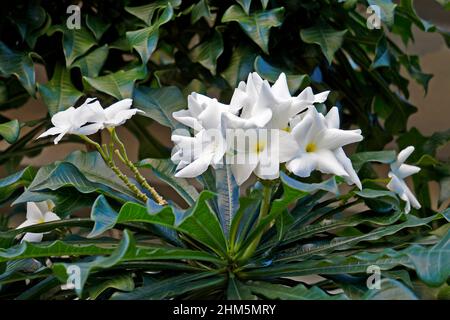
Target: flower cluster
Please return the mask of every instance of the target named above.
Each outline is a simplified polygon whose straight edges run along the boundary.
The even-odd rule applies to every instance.
[[[58,135],[54,140],[54,144],[58,144],[65,134],[90,135],[105,128],[112,128],[121,125],[137,113],[142,111],[135,108],[131,108],[132,103],[132,99],[124,99],[113,104],[107,108],[103,109],[99,102],[96,98],[88,98],[82,105],[77,108],[71,107],[63,111],[58,112],[52,117],[51,121],[54,126],[41,134],[38,138],[41,138],[54,135]]]
[[[286,163],[286,168],[301,177],[307,177],[315,170],[344,177],[350,183],[354,183],[361,189],[361,183],[349,159],[345,154],[342,146],[363,140],[360,130],[340,130],[338,109],[334,106],[325,116],[318,112],[313,104],[325,102],[330,91],[314,94],[309,86],[297,96],[291,96],[286,77],[283,72],[272,86],[256,73],[251,73],[246,82],[241,82],[234,92],[230,104],[223,104],[214,99],[195,93],[188,97],[188,109],[173,113],[175,119],[193,129],[194,136],[175,132],[171,138],[175,145],[172,160],[178,164],[177,177],[194,177],[204,172],[209,165],[216,166],[225,163],[231,166],[234,177],[239,185],[246,181],[253,173],[261,179],[278,179],[280,163]]]

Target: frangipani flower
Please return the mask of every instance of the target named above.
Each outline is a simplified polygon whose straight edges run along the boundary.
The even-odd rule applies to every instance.
[[[272,180],[279,177],[279,164],[285,162],[290,159],[295,155],[297,145],[291,135],[286,131],[275,129],[264,129],[252,128],[248,130],[238,129],[234,131],[234,139],[237,140],[236,144],[235,153],[231,158],[232,160],[230,165],[237,184],[240,185],[248,179],[253,173],[261,179]]]
[[[329,91],[314,95],[312,89],[309,87],[305,89],[296,97],[292,97],[289,91],[286,75],[282,72],[272,87],[255,72],[248,75],[247,83],[241,82],[235,90],[230,103],[235,108],[243,108],[240,117],[230,117],[231,122],[231,126],[243,128],[255,127],[253,126],[279,129],[289,131],[289,122],[291,118],[315,103],[324,102],[327,98]]]
[[[178,164],[176,169],[178,172],[174,175],[177,177],[192,178],[197,176],[206,171],[209,165],[213,165],[214,167],[219,164],[222,164],[224,155],[227,149],[227,145],[220,131],[216,129],[203,129],[194,136],[195,137],[174,134],[172,136],[172,140],[175,144],[172,154],[171,159],[173,162]]]
[[[350,180],[352,174],[348,173],[349,166],[342,155],[343,151],[339,150],[345,145],[361,141],[363,138],[360,130],[343,130],[336,128],[338,119],[335,114],[335,111],[325,119],[323,115],[319,114],[315,107],[309,107],[307,113],[301,121],[293,128],[292,133],[298,145],[297,153],[291,160],[286,163],[286,168],[301,177],[308,177],[313,170],[318,170],[324,173],[338,175]]]
[[[405,212],[408,213],[410,212],[411,206],[417,209],[421,208],[420,204],[414,195],[408,187],[404,179],[418,172],[422,169],[416,166],[405,164],[406,159],[411,155],[414,150],[414,146],[409,146],[401,151],[398,155],[396,161],[390,165],[391,170],[388,175],[391,179],[387,186],[388,189],[398,194],[400,198],[406,202]]]
[[[351,160],[347,157],[342,147],[341,147],[334,150],[334,153],[337,159],[341,164],[346,172],[348,176],[343,176],[348,184],[354,183],[361,191],[362,185],[360,180],[356,172],[353,167]],[[339,129],[340,123],[339,112],[337,107],[332,107],[325,117],[328,128]],[[361,133],[358,129],[356,132]]]
[[[15,229],[18,229],[33,225],[39,224],[47,222],[61,220],[56,214],[52,212],[54,205],[52,201],[48,200],[49,201],[37,202],[27,202],[27,207],[26,220],[20,225]],[[26,233],[21,241],[34,242],[38,242],[42,241],[43,235],[45,233]]]
[[[104,109],[103,109],[99,103],[95,104],[87,104],[88,112],[88,119],[92,124],[85,126],[88,128],[92,128],[92,131],[96,129],[98,130],[106,128],[113,128],[121,125],[125,123],[129,119],[137,113],[144,113],[143,111],[136,108],[131,108],[132,103],[132,99],[127,98],[119,101]]]
[[[51,121],[54,126],[37,137],[41,138],[53,135],[59,135],[54,140],[54,144],[58,144],[65,134],[89,135],[97,132],[99,128],[92,126],[84,126],[88,121],[89,123],[93,115],[92,110],[98,107],[101,107],[98,101],[93,101],[96,99],[89,98],[78,108],[71,107],[63,111],[56,113],[51,119]]]
[[[236,114],[240,108],[220,103],[216,100],[194,92],[188,96],[188,109],[184,109],[173,113],[174,119],[187,126],[194,129],[197,132],[203,129],[219,129],[221,124],[221,117],[223,113],[227,113]]]

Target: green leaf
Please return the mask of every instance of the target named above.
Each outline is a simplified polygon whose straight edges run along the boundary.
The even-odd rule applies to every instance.
[[[379,18],[384,22],[390,27],[393,25],[394,21],[394,13],[397,6],[398,5],[394,3],[390,0],[368,0],[369,5],[377,6],[380,10],[379,14],[380,14]],[[378,14],[376,11],[375,14]]]
[[[350,237],[336,238],[326,243],[314,244],[308,244],[302,247],[292,249],[280,254],[280,256],[275,260],[279,262],[285,261],[304,260],[305,258],[320,254],[323,255],[335,250],[343,250],[363,241],[368,241],[377,240],[389,235],[394,234],[403,229],[421,226],[425,225],[436,219],[442,218],[442,214],[436,214],[436,215],[422,219],[411,215],[407,215],[407,220],[404,222],[396,225],[392,225],[375,229],[369,233],[358,236]]]
[[[149,168],[158,178],[166,183],[170,186],[185,200],[188,205],[193,205],[197,200],[199,195],[197,190],[186,179],[174,177],[176,166],[170,159],[145,159],[137,163],[137,167]]]
[[[102,46],[96,49],[84,56],[79,58],[72,64],[72,68],[77,66],[80,70],[82,75],[89,77],[94,77],[94,78],[98,76],[107,58],[109,49],[107,45]]]
[[[92,206],[91,211],[91,218],[95,223],[93,228],[87,237],[90,238],[96,237],[100,235],[106,231],[114,227],[116,223],[117,217],[117,213],[109,204],[104,196],[100,194],[97,198]]]
[[[94,35],[97,41],[101,39],[103,35],[107,30],[110,26],[111,24],[102,20],[99,16],[95,15],[88,14],[87,16],[86,14],[86,24],[87,26]]]
[[[169,205],[163,207],[149,200],[147,204],[147,212],[139,211],[136,210],[137,205],[133,203],[127,203],[121,210],[117,219],[117,223],[130,222],[145,222],[165,226],[183,233],[211,248],[216,252],[224,254],[227,246],[225,238],[216,215],[212,212],[206,201],[210,199],[215,195],[212,193],[204,190],[200,195],[196,205],[185,211],[175,208]]]
[[[218,276],[215,272],[200,272],[202,273],[184,274],[178,276],[165,278],[158,280],[152,281],[150,285],[140,287],[129,293],[121,293],[113,295],[112,300],[160,300],[178,296],[191,291],[200,291],[207,292],[208,289],[220,287],[225,281],[225,277]]]
[[[46,30],[50,23],[50,19],[46,12],[44,8],[34,3],[29,3],[27,6],[18,12],[19,17],[14,17],[14,22],[19,32],[22,39],[26,41],[30,48],[34,48],[35,45],[38,38],[45,33]]]
[[[9,144],[12,144],[16,142],[19,137],[20,133],[20,126],[19,121],[15,119],[7,122],[3,123],[0,124],[0,137],[4,138]]]
[[[36,170],[32,167],[26,167],[26,168],[14,174],[4,178],[0,179],[0,203],[2,203],[8,199],[14,192],[16,190],[25,186],[28,186],[31,182],[36,174]]]
[[[134,283],[133,277],[131,275],[127,275],[119,275],[109,279],[101,283],[91,287],[87,289],[89,297],[92,299],[97,299],[101,294],[107,290],[112,288],[121,291],[131,292],[135,288]]]
[[[367,290],[366,294],[361,299],[368,300],[418,300],[417,296],[416,296],[412,290],[399,281],[392,279],[382,279],[380,283],[380,289]]]
[[[230,273],[229,276],[228,280],[227,295],[227,299],[230,300],[255,300],[258,298],[252,294],[250,290],[246,285],[237,279],[233,273]]]
[[[96,45],[96,41],[92,34],[88,28],[73,29],[69,29],[65,26],[60,25],[58,26],[52,26],[48,33],[50,36],[56,32],[60,32],[63,34],[62,39],[62,44],[66,62],[66,67],[69,68],[77,58],[83,55],[89,51],[89,49]]]
[[[447,233],[437,244],[430,248],[419,246],[413,246],[405,250],[407,255],[411,260],[420,279],[431,286],[438,286],[446,282],[450,276],[450,231],[447,231]]]
[[[362,152],[356,153],[350,156],[353,166],[357,173],[365,163],[370,162],[378,162],[388,164],[395,162],[396,158],[396,152],[392,150],[388,151],[372,151]]]
[[[310,288],[305,287],[303,284],[299,284],[294,287],[289,287],[284,285],[278,284],[274,284],[266,282],[249,282],[247,286],[253,294],[264,297],[267,299],[274,300],[278,299],[285,300],[346,300],[347,298],[344,294],[330,295],[318,287],[314,286]]]
[[[280,7],[275,9],[258,12],[248,15],[245,12],[239,5],[233,5],[227,9],[222,18],[222,22],[228,22],[235,21],[239,23],[241,27],[248,36],[267,54],[269,50],[269,35],[271,27],[280,27],[284,18],[284,8]]]
[[[145,5],[136,7],[125,7],[125,10],[143,21],[149,26],[152,26],[155,22],[154,15],[162,12],[169,7],[176,8],[181,5],[181,0],[158,0]]]
[[[247,78],[249,73],[253,71],[253,66],[256,55],[252,50],[247,47],[243,46],[239,46],[233,51],[230,62],[227,68],[223,71],[221,75],[229,84],[233,88],[237,87],[238,83],[243,80]]]
[[[335,53],[341,46],[343,42],[345,33],[348,31],[346,30],[338,31],[334,29],[328,25],[323,23],[321,23],[309,28],[303,29],[299,32],[302,40],[307,43],[320,45],[321,49],[329,64],[331,64]]]
[[[180,90],[174,86],[169,87],[155,88],[139,87],[135,89],[133,100],[136,107],[145,112],[145,116],[155,120],[162,125],[170,128],[173,130],[183,126],[172,117],[172,113],[181,109],[185,106],[185,100]]]
[[[195,24],[198,21],[203,17],[208,20],[212,17],[211,15],[210,8],[208,4],[207,0],[201,0],[193,6],[191,13],[191,24]]]
[[[283,184],[283,193],[282,197],[273,201],[268,215],[261,219],[260,223],[254,228],[244,242],[239,248],[246,248],[259,234],[265,230],[270,223],[275,219],[292,203],[312,192],[319,190],[322,190],[334,193],[338,193],[337,185],[334,177],[320,183],[303,183],[290,177],[283,172],[280,172],[280,178]]]
[[[96,89],[112,96],[119,100],[127,98],[131,98],[133,96],[134,84],[136,80],[145,78],[147,74],[147,70],[145,66],[141,66],[128,70],[120,70],[114,73],[103,76],[93,78],[84,76],[83,79],[90,85]]]
[[[267,62],[259,55],[255,60],[254,65],[255,71],[262,77],[270,82],[274,82],[278,79],[279,75],[283,72],[286,74],[289,90],[292,95],[301,88],[306,87],[310,83],[310,79],[308,75],[299,75],[291,74],[287,71],[282,70],[271,65]]]
[[[33,201],[36,192],[45,191],[49,190],[54,191],[66,187],[73,187],[82,193],[86,193],[99,192],[113,198],[123,202],[130,201],[137,201],[134,194],[128,188],[104,162],[100,155],[96,152],[87,153],[75,151],[63,161],[40,168],[33,181],[27,189],[14,203],[15,204],[29,201]]]
[[[252,0],[236,0],[248,16],[250,13],[250,8]]]
[[[8,76],[13,75],[19,80],[22,85],[31,96],[35,97],[35,80],[35,75],[34,64],[32,58],[33,53],[16,51],[9,48],[0,40],[0,75],[4,76]]]
[[[221,54],[223,53],[224,49],[223,39],[222,38],[221,33],[215,30],[213,36],[209,39],[201,43],[192,49],[192,50],[189,54],[193,62],[197,62],[209,70],[214,76],[216,73],[216,69],[217,61]]]
[[[51,115],[53,115],[60,111],[62,111],[74,105],[83,94],[71,83],[70,71],[60,64],[56,64],[53,75],[50,81],[45,84],[38,84],[39,92]]]
[[[134,31],[128,31],[126,34],[127,39],[130,44],[138,53],[140,57],[143,64],[147,63],[150,57],[156,48],[158,42],[159,34],[158,28],[153,27],[148,27]]]
[[[217,168],[215,171],[216,188],[218,208],[219,219],[225,234],[228,237],[233,219],[238,209],[239,205],[239,187],[236,182],[232,173],[229,165],[225,165],[221,168]]]
[[[375,56],[374,60],[371,65],[370,69],[375,69],[381,67],[390,67],[391,65],[391,59],[392,59],[387,42],[385,37],[381,37],[377,44],[375,52]]]

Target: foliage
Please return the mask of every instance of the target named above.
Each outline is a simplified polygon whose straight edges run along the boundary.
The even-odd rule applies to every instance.
[[[434,180],[440,183],[442,203],[448,196],[450,173],[448,164],[435,159],[437,149],[450,139],[447,131],[427,137],[414,128],[407,130],[407,119],[417,109],[408,102],[408,81],[399,71],[404,70],[426,90],[432,76],[422,72],[417,56],[408,56],[389,38],[388,31],[400,36],[405,44],[413,41],[411,28],[415,26],[426,32],[439,32],[450,44],[450,35],[417,16],[412,0],[390,1],[321,0],[295,1],[207,1],[158,0],[154,1],[84,1],[81,11],[81,29],[69,29],[66,25],[68,1],[15,1],[5,3],[0,21],[0,112],[20,107],[31,97],[42,97],[50,116],[94,95],[106,103],[130,97],[145,114],[128,121],[127,128],[140,140],[139,168],[152,170],[156,177],[178,193],[182,201],[161,205],[151,200],[144,202],[126,187],[97,152],[74,152],[64,160],[38,168],[18,168],[21,158],[35,155],[52,144],[48,138],[38,141],[34,139],[49,123],[49,118],[24,123],[19,119],[0,118],[0,139],[5,139],[9,146],[0,153],[0,163],[12,173],[0,181],[0,203],[5,205],[52,200],[60,217],[65,218],[81,207],[91,206],[91,218],[68,218],[14,230],[6,227],[13,210],[0,222],[0,298],[15,298],[170,299],[226,298],[233,299],[373,299],[399,297],[407,298],[442,297],[448,292],[449,262],[448,209],[438,213],[432,210],[428,182]],[[187,95],[193,91],[215,93],[221,102],[229,100],[234,89],[253,69],[273,82],[283,70],[287,75],[291,93],[298,93],[308,85],[319,91],[332,90],[327,104],[339,106],[344,129],[357,124],[365,137],[352,160],[363,182],[363,190],[352,189],[343,195],[335,195],[342,183],[341,178],[299,180],[284,173],[272,184],[256,183],[242,197],[226,169],[207,172],[196,180],[202,191],[198,192],[187,180],[174,177],[174,165],[167,159],[169,152],[155,138],[143,133],[144,126],[153,121],[173,130],[180,127],[171,114],[185,107]],[[413,144],[417,151],[411,160],[423,169],[414,179],[415,191],[423,207],[406,216],[398,196],[379,185],[373,162],[389,164],[395,160],[395,154],[381,149],[394,139],[400,148]],[[357,5],[381,5],[384,12],[382,29],[367,29],[365,16],[357,10]],[[381,266],[384,289],[375,293],[366,288],[367,266]],[[61,290],[73,265],[81,269],[81,287],[74,290]],[[49,232],[41,244],[19,243],[15,238],[25,232]],[[43,64],[50,80],[46,83],[37,83],[34,67]],[[307,286],[299,276],[321,275],[324,280]],[[265,219],[258,219],[260,208],[269,206]],[[84,142],[67,136],[60,142]],[[253,252],[247,251],[258,238],[258,245]],[[27,133],[20,132],[23,127],[31,128]]]

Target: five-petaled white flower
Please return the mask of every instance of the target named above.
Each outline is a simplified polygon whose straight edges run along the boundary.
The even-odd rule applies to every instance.
[[[414,195],[408,187],[404,179],[418,172],[422,169],[416,166],[405,164],[406,159],[411,155],[414,150],[414,146],[410,146],[400,151],[395,162],[390,165],[391,170],[388,175],[391,179],[387,186],[388,189],[398,194],[400,198],[406,202],[405,212],[409,213],[411,209],[411,206],[417,209],[421,208],[420,204]]]
[[[54,126],[41,134],[38,138],[42,138],[52,135],[58,135],[53,142],[57,144],[65,134],[88,135],[93,134],[102,129],[115,127],[123,124],[127,120],[137,113],[142,111],[138,109],[130,109],[132,103],[132,99],[125,99],[117,102],[104,110],[96,98],[89,98],[78,108],[71,107],[63,111],[58,112],[52,117],[51,121]]]
[[[355,174],[350,161],[345,155],[342,149],[345,145],[361,141],[363,138],[361,134],[361,130],[344,130],[338,129],[339,125],[339,118],[337,115],[337,109],[333,109],[328,113],[326,118],[317,111],[315,107],[309,107],[307,113],[303,118],[292,130],[292,134],[297,142],[298,146],[297,153],[291,160],[286,163],[287,169],[301,177],[308,177],[313,170],[318,170],[324,173],[341,176],[355,183],[360,187],[360,183]]]
[[[98,131],[97,127],[89,126],[83,126],[90,121],[93,116],[93,112],[91,110],[95,109],[97,106],[101,108],[99,102],[92,98],[88,98],[81,106],[77,108],[71,107],[63,111],[61,111],[52,116],[51,121],[54,126],[37,137],[41,138],[53,135],[59,135],[54,140],[55,145],[62,139],[65,134],[90,135]]]
[[[80,110],[88,113],[88,120],[91,124],[87,124],[86,128],[90,128],[100,130],[100,129],[117,127],[125,123],[129,119],[137,113],[144,113],[143,111],[136,108],[131,108],[133,100],[128,98],[121,100],[104,109],[102,107],[99,103],[95,103],[89,104],[86,107],[87,110]]]
[[[54,205],[52,201],[48,200],[49,201],[37,202],[27,202],[27,207],[26,220],[20,225],[16,228],[18,229],[33,225],[39,224],[47,222],[61,220],[56,214],[52,212]],[[34,242],[38,242],[42,241],[43,233],[26,233],[21,241]]]

